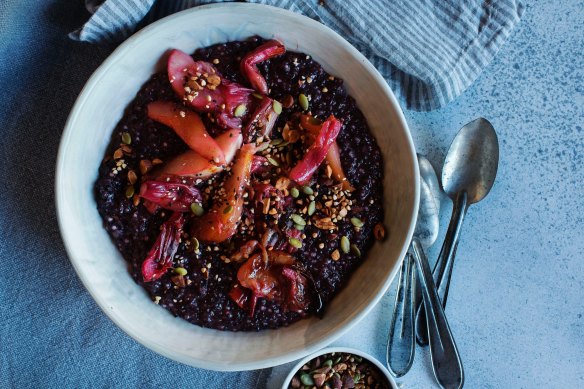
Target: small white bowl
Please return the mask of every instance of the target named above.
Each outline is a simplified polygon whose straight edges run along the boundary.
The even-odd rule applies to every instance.
[[[397,386],[393,378],[385,366],[372,356],[362,351],[356,349],[344,347],[328,347],[312,354],[300,360],[291,370],[282,385],[282,389],[288,389],[290,383],[296,372],[300,370],[304,364],[319,356],[330,353],[346,353],[359,356],[365,359],[377,367],[384,375],[392,389],[397,389]]]
[[[390,285],[413,233],[419,198],[418,167],[413,143],[398,103],[384,80],[366,58],[335,32],[311,19],[282,9],[260,5],[229,3],[194,8],[172,15],[145,28],[123,43],[94,73],[80,94],[66,124],[59,151],[56,172],[56,204],[61,233],[70,259],[82,282],[103,311],[124,331],[145,346],[176,361],[202,368],[227,371],[257,369],[290,362],[327,345],[342,335],[366,315],[379,300]],[[93,189],[98,169],[114,128],[124,110],[146,80],[161,67],[165,52],[174,47],[187,52],[216,43],[243,39],[252,35],[278,38],[291,50],[301,50],[311,55],[329,72],[344,79],[347,90],[356,100],[381,148],[385,162],[384,196],[385,222],[389,237],[382,243],[377,243],[343,289],[327,308],[324,320],[312,317],[278,330],[234,333],[202,328],[175,317],[151,301],[144,290],[134,282],[127,270],[126,263],[106,233],[96,207]]]

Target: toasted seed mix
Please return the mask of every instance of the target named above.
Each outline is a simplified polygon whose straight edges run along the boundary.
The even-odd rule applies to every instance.
[[[315,358],[308,362],[298,371],[293,376],[288,387],[289,389],[322,388],[336,389],[347,388],[378,389],[390,389],[391,385],[383,373],[371,362],[356,355],[345,353],[328,353]]]

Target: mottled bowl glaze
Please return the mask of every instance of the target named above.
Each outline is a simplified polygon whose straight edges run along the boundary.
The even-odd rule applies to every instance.
[[[94,73],[80,94],[66,124],[59,151],[56,176],[56,199],[59,224],[67,252],[78,275],[99,306],[122,330],[147,347],[174,360],[197,367],[223,371],[257,369],[285,363],[300,358],[325,346],[339,337],[363,318],[379,300],[389,286],[404,255],[413,232],[419,196],[416,154],[405,120],[396,99],[383,79],[367,59],[335,32],[311,19],[285,10],[261,5],[231,3],[200,7],[177,13],[147,27],[123,43]],[[385,162],[385,223],[389,237],[382,243],[377,243],[347,285],[328,307],[324,319],[308,318],[285,328],[254,333],[234,333],[202,328],[175,317],[151,301],[144,290],[134,282],[127,270],[126,263],[111,241],[102,225],[93,194],[93,187],[97,172],[112,132],[127,105],[150,75],[161,68],[161,59],[170,48],[178,48],[187,52],[216,43],[242,39],[256,34],[267,38],[276,37],[292,50],[300,50],[313,56],[327,71],[344,79],[349,93],[355,98],[381,148]]]

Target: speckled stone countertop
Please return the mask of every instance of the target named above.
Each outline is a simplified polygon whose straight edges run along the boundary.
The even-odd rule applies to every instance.
[[[500,164],[496,182],[490,194],[481,202],[470,207],[463,226],[446,312],[464,364],[467,388],[584,388],[584,196],[584,2],[578,1],[541,1],[528,4],[522,21],[507,43],[470,89],[445,108],[429,113],[405,112],[418,152],[426,154],[439,173],[451,140],[464,124],[479,116],[490,119],[498,134],[500,146]],[[395,290],[395,282],[388,294],[360,325],[335,344],[359,348],[384,361],[387,335]],[[428,350],[417,347],[415,363],[410,372],[397,381],[403,388],[430,388],[435,386]],[[451,201],[446,197],[441,210],[441,233],[436,244],[428,253],[431,262],[436,260],[451,214]]]

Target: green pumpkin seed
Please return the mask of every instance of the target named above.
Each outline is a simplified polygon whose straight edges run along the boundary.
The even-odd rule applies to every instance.
[[[295,214],[293,214],[292,213],[291,218],[295,224],[302,225],[302,226],[306,225],[306,223],[304,219],[299,215]]]
[[[301,93],[298,97],[298,100],[301,107],[304,111],[308,110],[309,106],[309,102],[307,96]]]
[[[128,186],[126,189],[125,194],[126,198],[132,198],[134,196],[135,190],[133,186]]]
[[[262,143],[258,146],[257,151],[258,152],[260,152],[266,150],[270,145],[271,144],[267,142],[263,142],[265,143]]]
[[[247,109],[245,105],[243,104],[241,104],[237,106],[234,112],[234,116],[237,117],[241,117],[246,113]]]
[[[361,379],[361,375],[358,373],[357,372],[353,378],[355,384],[356,383]]]
[[[341,237],[340,246],[343,252],[347,254],[348,253],[350,252],[350,243],[349,239],[345,236]]]
[[[132,140],[131,137],[131,135],[127,132],[123,132],[121,138],[123,143],[127,145],[130,145]]]
[[[295,187],[294,187],[290,190],[290,194],[291,194],[293,198],[297,198],[300,194],[298,189]]]
[[[277,167],[279,166],[279,163],[277,161],[270,157],[267,158],[267,159],[270,164]]]
[[[198,203],[192,203],[191,206],[191,210],[195,216],[199,216],[203,215],[204,211],[204,208]]]
[[[314,194],[314,193],[313,189],[308,186],[304,186],[302,189],[305,194],[310,195]]]
[[[294,228],[300,231],[303,231],[305,227],[305,225],[294,224]]]
[[[270,141],[270,143],[271,145],[276,146],[283,142],[283,139],[279,138],[277,138]]]
[[[289,244],[296,248],[301,248],[302,246],[302,242],[299,240],[295,238],[289,238]]]
[[[272,108],[275,113],[279,115],[282,111],[282,104],[279,102],[275,100],[273,102]]]
[[[309,374],[305,373],[300,376],[300,380],[302,383],[302,384],[310,386],[314,385],[314,382],[312,378]]]
[[[183,276],[187,275],[187,271],[186,269],[182,267],[177,267],[179,268],[175,268],[174,271],[176,273],[179,275]]]
[[[315,213],[316,207],[315,201],[311,201],[309,204],[307,211],[308,215],[311,216]]]
[[[359,257],[361,256],[361,254],[360,249],[356,246],[358,245],[352,244],[350,247],[352,253]]]
[[[343,358],[340,356],[334,361],[334,365],[338,364],[341,360]]]
[[[262,94],[258,93],[253,93],[252,96],[257,99],[262,100],[263,100],[263,96],[264,97]]]
[[[228,205],[228,206],[224,208],[223,212],[224,214],[228,214],[232,212],[234,208],[232,205]]]
[[[289,142],[285,141],[281,143],[276,147],[279,149],[280,149],[287,146],[288,144],[289,146]]]
[[[352,217],[350,220],[353,225],[358,228],[360,228],[364,226],[364,224],[360,219],[356,217]]]
[[[329,359],[327,360],[323,363],[323,366],[332,367],[333,361]]]
[[[198,239],[193,237],[191,240],[191,243],[193,247],[193,250],[196,251],[199,249],[200,245]]]

